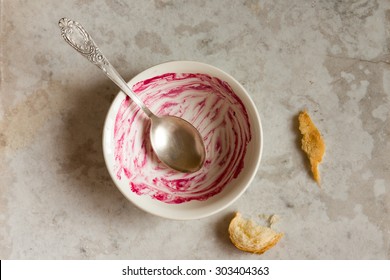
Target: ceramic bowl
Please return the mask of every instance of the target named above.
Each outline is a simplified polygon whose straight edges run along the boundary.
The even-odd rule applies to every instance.
[[[103,149],[106,165],[115,184],[125,197],[140,208],[152,214],[166,218],[180,220],[197,219],[209,216],[223,210],[240,197],[250,184],[256,173],[260,163],[263,143],[260,117],[253,102],[244,87],[230,75],[215,67],[203,63],[190,61],[173,61],[154,66],[142,72],[128,82],[130,87],[156,115],[170,114],[184,118],[195,126],[202,135],[206,148],[206,159],[203,167],[195,173],[181,173],[170,169],[160,162],[152,150],[149,138],[150,119],[123,93],[119,91],[108,112],[103,131]]]

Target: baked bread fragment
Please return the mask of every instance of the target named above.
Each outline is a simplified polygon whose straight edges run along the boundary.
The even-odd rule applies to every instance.
[[[312,121],[309,115],[306,110],[300,113],[298,117],[299,123],[299,129],[302,135],[301,146],[302,150],[306,153],[309,159],[314,180],[320,185],[320,175],[318,167],[323,158],[325,151],[325,144],[323,140],[319,131]]]
[[[244,219],[241,214],[237,212],[234,218],[231,220],[228,231],[229,231],[229,236],[233,244],[239,249],[247,252],[259,254],[263,254],[263,253],[277,244],[279,240],[283,237],[284,233],[279,233],[275,231],[269,227],[258,225],[251,220]]]

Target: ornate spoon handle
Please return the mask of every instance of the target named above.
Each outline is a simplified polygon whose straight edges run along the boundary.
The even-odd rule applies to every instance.
[[[66,42],[70,45],[78,52],[99,68],[126,94],[149,116],[147,117],[153,117],[154,115],[146,106],[140,98],[131,90],[127,84],[120,75],[110,63],[107,59],[102,53],[86,30],[78,22],[65,18],[61,18],[58,24],[60,28],[62,36]]]
[[[62,18],[59,22],[59,26],[61,30],[61,34],[65,41],[86,58],[92,63],[99,67],[102,70],[107,73],[106,67],[110,64],[109,63],[105,56],[102,54],[96,44],[91,37],[79,23],[75,21],[66,18]]]

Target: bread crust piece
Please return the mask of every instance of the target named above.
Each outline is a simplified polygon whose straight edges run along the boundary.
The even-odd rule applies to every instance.
[[[306,153],[309,159],[314,180],[320,185],[320,175],[318,167],[323,158],[325,151],[325,144],[323,140],[319,131],[312,121],[306,110],[300,113],[298,118],[299,122],[299,129],[302,135],[301,146],[302,150]]]
[[[277,244],[278,242],[284,235],[283,233],[279,233],[268,227],[263,226],[255,224],[253,221],[245,219],[242,216],[238,211],[234,217],[231,221],[229,225],[229,235],[230,239],[235,246],[240,250],[252,253],[262,254]]]

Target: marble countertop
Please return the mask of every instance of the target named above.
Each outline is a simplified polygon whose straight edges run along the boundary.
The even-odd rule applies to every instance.
[[[0,259],[390,259],[390,2],[378,0],[334,1],[172,1],[166,0],[144,1],[117,0],[31,1],[2,1],[1,8],[0,181]],[[153,65],[172,60],[194,60],[211,64],[231,74],[249,91],[262,119],[264,138],[263,158],[255,178],[244,195],[226,210],[207,218],[191,221],[173,221],[153,216],[138,209],[123,196],[114,185],[106,169],[102,155],[101,138],[105,115],[118,89],[93,66],[66,45],[60,35],[57,22],[63,16],[80,21],[91,32],[105,54],[127,79]],[[278,214],[281,218],[274,228],[286,234],[274,248],[261,255],[253,255],[239,251],[228,241],[227,226],[235,210],[256,220],[260,214]],[[300,149],[296,115],[306,107],[324,138],[328,147],[321,167],[322,187],[318,187],[307,171],[307,160]]]

